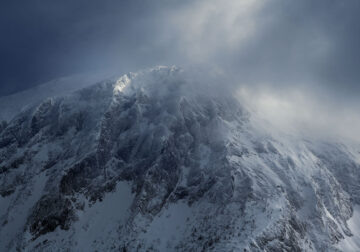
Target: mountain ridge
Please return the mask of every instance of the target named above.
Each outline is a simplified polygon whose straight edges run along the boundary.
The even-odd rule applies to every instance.
[[[0,96],[0,121],[2,120],[9,121],[23,110],[30,106],[33,106],[47,98],[66,95],[80,89],[93,85],[98,82],[106,79],[103,75],[99,74],[78,74],[76,75],[68,76],[60,78],[55,79],[44,84],[39,85],[29,89],[6,96]]]
[[[206,86],[198,89],[184,71],[176,67],[158,67],[125,75],[118,79],[102,82],[62,97],[49,98],[17,115],[0,133],[0,250],[56,251],[61,248],[77,251],[109,250],[114,251],[280,251],[352,251],[341,242],[347,241],[353,233],[346,222],[357,214],[355,206],[360,204],[360,161],[359,146],[321,141],[311,141],[272,133],[264,131],[234,96],[227,93],[205,92]]]

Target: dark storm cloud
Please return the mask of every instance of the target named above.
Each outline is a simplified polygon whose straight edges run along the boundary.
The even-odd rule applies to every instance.
[[[122,1],[112,0],[42,1],[38,0],[30,1],[11,0],[1,2],[0,12],[0,95],[23,89],[35,84],[64,75],[68,75],[79,72],[100,71],[108,68],[110,72],[115,69],[124,72],[149,65],[161,63],[161,50],[153,42],[156,35],[156,29],[159,25],[157,17],[163,9],[174,7],[177,3],[170,1]]]
[[[99,71],[117,72],[121,73],[159,64],[210,67],[233,77],[237,82],[255,85],[267,85],[281,89],[304,87],[329,94],[341,94],[342,98],[353,98],[359,95],[360,70],[359,21],[360,2],[355,0],[342,1],[328,0],[311,1],[307,0],[296,1],[276,0],[272,1],[246,0],[144,1],[88,0],[68,1],[24,1],[15,0],[2,2],[0,21],[0,95],[19,90],[56,77],[80,72]]]

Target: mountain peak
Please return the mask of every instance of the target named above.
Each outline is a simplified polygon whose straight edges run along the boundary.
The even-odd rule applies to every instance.
[[[116,81],[115,88],[115,92],[121,92],[128,95],[139,91],[154,95],[154,93],[162,93],[163,91],[178,85],[180,85],[180,80],[184,80],[184,76],[180,75],[184,72],[178,67],[174,66],[170,67],[164,66],[160,66],[151,68],[133,73],[132,72],[121,77]]]
[[[262,121],[250,121],[251,116],[231,94],[207,91],[208,83],[199,83],[178,67],[157,67],[152,69],[127,74],[115,80],[101,82],[67,95],[45,100],[29,107],[0,129],[0,224],[0,250],[9,251],[17,249],[31,251],[64,249],[80,251],[104,250],[157,251],[241,250],[254,251],[335,251],[349,245],[358,248],[352,237],[358,237],[353,224],[357,223],[358,209],[354,205],[360,204],[360,175],[359,152],[355,147],[344,144],[307,141],[278,134],[274,137],[257,125]]]

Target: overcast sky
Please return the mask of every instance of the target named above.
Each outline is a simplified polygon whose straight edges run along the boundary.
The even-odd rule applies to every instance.
[[[247,94],[257,94],[257,99],[263,95],[290,100],[300,99],[303,107],[307,104],[317,104],[339,115],[358,119],[360,92],[360,0],[300,0],[296,1],[280,0],[184,0],[180,1],[170,0],[54,0],[50,1],[36,0],[29,1],[11,0],[2,0],[0,8],[0,96],[16,92],[58,77],[81,73],[123,73],[157,65],[176,65],[186,68],[202,68],[222,74],[228,78],[219,84],[247,90]]]
[[[271,1],[251,0],[196,0],[192,1],[156,0],[79,0],[75,1],[65,0],[44,1],[40,0],[25,1],[15,0],[3,0],[0,6],[0,95],[8,94],[61,76],[82,72],[103,71],[118,71],[119,73],[159,64],[176,64],[184,67],[195,64],[238,74],[241,82],[258,84],[265,83],[284,86],[307,85],[350,96],[359,95],[360,67],[360,1],[354,0],[304,0],[298,1],[276,0]]]

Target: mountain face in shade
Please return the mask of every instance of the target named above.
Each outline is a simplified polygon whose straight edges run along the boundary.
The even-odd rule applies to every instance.
[[[230,94],[213,92],[196,86],[181,69],[174,67],[160,67],[125,75],[114,81],[104,81],[64,96],[50,97],[33,106],[29,106],[0,128],[0,251],[247,251],[360,251],[359,237],[360,203],[360,147],[344,143],[308,140],[275,132],[262,126],[261,122],[243,108],[238,100]]]

